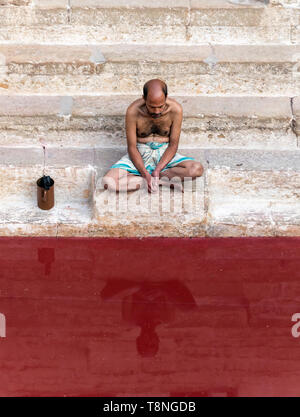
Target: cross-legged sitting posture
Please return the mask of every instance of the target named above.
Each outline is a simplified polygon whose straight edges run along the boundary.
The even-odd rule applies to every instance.
[[[202,175],[204,171],[203,165],[192,157],[185,156],[177,152],[181,130],[183,115],[182,106],[175,100],[168,97],[167,85],[158,78],[147,82],[144,86],[142,98],[135,101],[128,107],[126,114],[126,131],[128,152],[117,162],[111,166],[109,170],[103,178],[103,186],[114,191],[129,191],[139,189],[143,183],[147,186],[149,192],[157,192],[159,184],[164,184],[174,177],[178,177],[181,183],[184,178],[193,179]]]

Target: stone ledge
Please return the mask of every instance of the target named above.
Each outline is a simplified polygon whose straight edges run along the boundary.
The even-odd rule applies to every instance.
[[[188,0],[180,0],[176,6],[173,1],[169,0],[162,5],[160,1],[150,3],[145,0],[136,0],[130,8],[130,2],[126,1],[126,6],[119,7],[112,1],[108,7],[103,7],[99,4],[95,7],[86,7],[87,1],[83,6],[80,0],[80,7],[71,7],[71,13],[68,13],[68,0],[35,0],[34,7],[26,6],[17,7],[13,6],[0,6],[1,23],[6,27],[14,24],[21,26],[28,24],[34,25],[47,23],[51,25],[72,23],[81,24],[89,24],[95,26],[102,25],[106,26],[113,23],[117,24],[119,29],[125,29],[124,23],[136,23],[137,19],[141,19],[142,26],[162,25],[162,27],[167,24],[163,20],[168,16],[167,25],[176,26],[183,24],[194,26],[237,26],[260,27],[273,25],[275,26],[297,24],[298,11],[291,8],[266,7],[258,2],[256,6],[250,5],[233,4],[225,1],[218,5],[210,2],[198,7],[188,8]],[[120,20],[120,13],[123,18]]]
[[[247,171],[239,172],[224,168],[209,170],[207,175],[208,201],[208,224],[211,230],[218,230],[227,228],[236,230],[253,227],[255,232],[257,225],[260,229],[264,228],[267,233],[275,233],[277,226],[283,231],[284,227],[300,227],[300,173],[292,171]]]
[[[227,45],[171,46],[166,54],[161,46],[153,45],[148,48],[144,45],[118,45],[93,46],[73,45],[0,45],[0,60],[5,65],[3,74],[0,80],[0,95],[13,94],[55,94],[77,95],[97,92],[101,94],[117,93],[122,94],[140,94],[146,78],[150,79],[158,77],[167,81],[170,92],[175,95],[191,95],[195,94],[208,95],[240,95],[262,96],[283,95],[292,97],[300,93],[300,85],[297,81],[297,67],[300,54],[300,45],[247,46],[237,45]]]
[[[71,0],[71,7],[78,8],[151,8],[176,8],[180,7],[201,9],[204,8],[235,8],[256,7],[260,8],[266,6],[259,0],[251,0],[246,4],[242,4],[242,2],[225,0],[169,0],[162,2],[159,0],[154,0],[150,3],[146,0],[85,0],[83,5],[81,0]],[[52,0],[43,0],[47,2]]]
[[[179,147],[178,151],[184,155],[189,156],[193,156],[196,160],[200,161],[205,168],[213,168],[223,166],[240,171],[252,171],[289,170],[300,171],[300,150],[297,146],[295,137],[293,146],[288,149],[245,149],[242,147],[234,149],[221,147],[217,148],[201,147],[197,144],[190,143],[189,146],[182,144]],[[65,169],[71,166],[80,167],[93,166],[97,169],[98,175],[104,175],[111,165],[122,157],[127,151],[127,147],[125,143],[121,146],[103,146],[99,143],[95,145],[91,144],[82,145],[77,147],[65,145],[64,147],[46,143],[46,166],[52,169]],[[15,167],[19,170],[24,169],[28,169],[32,166],[41,164],[44,159],[42,145],[36,146],[0,146],[0,166]]]
[[[171,191],[169,187],[159,187],[159,193],[149,194],[145,187],[135,192],[123,193],[116,193],[103,189],[100,181],[100,189],[97,188],[94,196],[94,213],[93,220],[97,223],[96,230],[102,224],[107,228],[115,229],[122,236],[125,230],[130,236],[140,232],[144,236],[154,236],[158,231],[162,237],[165,233],[169,236],[175,236],[179,234],[182,236],[195,236],[199,234],[204,235],[204,221],[205,217],[204,196],[204,176],[194,181],[186,181],[184,185],[184,193],[176,189]]]
[[[126,8],[126,9],[137,8],[189,8],[189,0],[164,0],[164,3],[160,0],[153,0],[150,2],[147,0],[88,0],[84,0],[84,5],[82,0],[71,0],[71,7],[74,8],[121,8],[119,9]],[[48,0],[46,1],[52,1]]]
[[[296,148],[293,150],[259,150],[254,149],[250,150],[238,149],[206,149],[204,152],[204,157],[206,161],[209,161],[209,167],[213,168],[225,166],[235,170],[246,171],[263,171],[267,172],[273,170],[292,170],[299,173],[300,167],[300,148]]]
[[[49,126],[49,121],[43,120],[40,125],[32,123],[29,130],[25,123],[21,123],[13,117],[9,120],[12,126],[4,124],[0,117],[0,145],[3,157],[11,155],[13,164],[16,165],[16,151],[20,156],[20,160],[24,165],[24,158],[22,154],[28,147],[35,148],[32,155],[40,158],[35,162],[39,164],[42,156],[41,140],[46,144],[47,150],[52,147],[54,155],[57,151],[63,153],[69,148],[73,152],[77,151],[81,163],[84,153],[94,149],[96,153],[107,150],[109,151],[126,152],[127,147],[126,140],[126,133],[124,127],[124,119],[117,121],[113,116],[107,125],[98,120],[97,129],[92,130],[92,122],[89,131],[86,125],[80,130],[80,126],[76,126],[72,130],[72,125],[57,127]],[[252,119],[226,119],[212,118],[202,119],[184,118],[179,145],[179,149],[185,148],[190,152],[196,149],[209,149],[213,151],[219,149],[226,151],[232,150],[279,151],[298,150],[297,137],[293,132],[289,121],[278,120],[270,125],[270,120],[262,120],[258,123],[251,124]],[[9,159],[0,163],[6,164]],[[33,159],[26,156],[26,160]],[[94,157],[90,154],[89,159]]]
[[[29,4],[31,0],[0,0],[0,6],[24,6],[29,5]]]
[[[57,237],[57,224],[55,223],[51,225],[47,224],[47,225],[40,224],[18,223],[0,223],[0,236],[42,236]]]
[[[288,63],[295,63],[299,61],[300,45],[258,45],[204,45],[168,45],[167,52],[164,45],[130,44],[114,44],[84,45],[72,45],[14,44],[4,44],[0,45],[0,54],[2,61],[6,66],[12,63],[19,64],[30,64],[35,65],[39,64],[54,63],[102,64],[106,62],[157,62],[161,63],[176,62],[191,62],[205,61],[213,54],[215,58],[215,65],[220,62],[229,63]]]
[[[241,8],[266,7],[264,0],[250,0],[246,1],[238,0],[176,0],[166,0],[163,4],[163,8]],[[154,0],[150,3],[146,0],[84,0],[84,4],[82,0],[70,0],[70,6],[76,8],[161,8],[162,4],[160,0]],[[0,6],[20,6],[29,5],[38,8],[44,8],[48,9],[53,8],[62,8],[68,6],[68,0],[0,0]],[[278,5],[292,5],[296,0],[271,0],[271,4]]]
[[[52,9],[47,10],[28,7],[5,7],[0,7],[0,41],[7,43],[35,43],[37,39],[43,44],[64,44],[67,38],[69,44],[120,43],[147,43],[150,38],[152,44],[205,44],[209,43],[224,44],[286,44],[297,43],[298,32],[297,27],[299,18],[298,13],[291,9],[281,8],[250,8],[208,9],[194,9],[190,12],[185,8],[161,9],[153,8],[113,9],[115,8],[95,9],[73,8],[69,14],[68,8]]]
[[[264,0],[245,0],[247,1],[239,0],[191,0],[191,9],[212,8],[259,8],[266,7],[266,4],[264,4]]]
[[[35,143],[37,139],[48,137],[50,138],[49,143],[62,142],[60,138],[55,139],[55,136],[66,135],[63,137],[69,137],[72,144],[72,133],[74,132],[75,143],[77,144],[76,136],[84,134],[104,135],[109,141],[105,143],[110,146],[124,144],[125,135],[124,120],[124,115],[108,115],[88,116],[67,116],[63,117],[55,115],[46,115],[39,116],[31,115],[25,117],[21,115],[0,115],[0,140],[1,144],[6,144],[6,138],[13,137],[24,138],[24,143],[31,144]],[[236,147],[236,139],[243,141],[240,143],[246,144],[245,140],[242,135],[250,137],[252,136],[264,139],[267,145],[275,141],[280,140],[280,135],[283,137],[287,136],[291,137],[291,115],[276,118],[270,117],[255,118],[250,115],[246,116],[235,117],[228,115],[200,115],[199,117],[187,116],[184,113],[183,127],[183,131],[187,135],[196,138],[198,143],[202,141],[199,135],[203,135],[208,136],[206,140],[214,139],[221,143],[224,135],[229,136],[233,133],[235,137],[232,147]],[[275,131],[275,136],[268,139],[266,135],[271,134]],[[17,144],[17,142],[13,141],[9,144]],[[33,139],[32,143],[30,140],[31,135]],[[213,147],[218,144],[214,142]],[[254,142],[253,147],[257,147]]]
[[[1,227],[8,227],[9,224],[20,224],[21,229],[25,223],[27,229],[29,224],[37,228],[45,226],[47,228],[60,222],[74,224],[88,223],[91,219],[91,205],[93,189],[94,168],[90,167],[85,167],[47,168],[46,175],[50,175],[55,181],[54,190],[56,205],[50,210],[41,210],[37,205],[37,187],[36,182],[43,174],[43,166],[35,166],[28,167],[0,166],[0,195],[1,199],[0,210],[0,221]]]
[[[295,55],[300,54],[300,45],[228,45],[227,44],[210,46],[205,44],[195,45],[168,45],[167,51],[160,45],[144,45],[140,44],[136,45],[128,44],[102,44],[99,48],[106,61],[110,62],[141,61],[147,63],[147,61],[161,62],[194,62],[207,60],[211,55],[215,56],[215,64],[221,62],[245,62],[249,63],[284,62],[298,62],[299,58]]]
[[[229,97],[238,95],[243,96],[261,97],[268,96],[285,96],[292,97],[300,93],[300,83],[298,86],[293,77],[295,65],[287,63],[277,64],[239,64],[235,63],[227,64],[218,63],[215,68],[210,68],[205,62],[177,63],[147,63],[147,78],[142,72],[140,63],[135,63],[123,63],[108,64],[99,69],[95,70],[94,66],[89,64],[43,64],[35,66],[31,64],[19,65],[13,64],[5,78],[0,84],[0,95],[15,94],[31,94],[48,95],[55,91],[57,95],[73,95],[93,93],[97,91],[101,94],[135,94],[140,96],[144,84],[147,79],[161,78],[167,81],[170,92],[174,95],[190,95],[215,96],[219,94]]]
[[[76,168],[77,180],[71,181],[70,173],[74,168],[70,168],[67,184],[60,180],[56,183],[57,204],[60,214],[49,211],[44,212],[37,208],[35,180],[42,168],[20,169],[4,167],[0,171],[2,178],[0,192],[1,196],[0,215],[0,235],[5,236],[110,236],[118,237],[169,236],[193,237],[200,236],[212,237],[221,236],[300,236],[300,173],[292,170],[277,171],[237,171],[224,167],[205,170],[204,176],[192,182],[187,181],[184,195],[180,191],[162,187],[157,195],[151,195],[144,189],[120,196],[98,187],[94,189],[92,200],[86,200],[88,194],[85,190],[92,190],[94,186],[91,177],[91,169]],[[51,174],[56,177],[60,170],[52,170]],[[76,210],[71,213],[68,209],[69,205]],[[71,194],[67,196],[67,188]]]
[[[300,8],[300,5],[299,0],[269,0],[270,5],[280,6],[284,7],[299,8]]]
[[[53,115],[62,117],[79,116],[84,116],[88,117],[97,116],[124,116],[127,108],[130,103],[141,96],[136,95],[114,94],[98,94],[65,96],[51,95],[33,95],[4,94],[0,96],[0,116],[51,116]],[[265,118],[269,117],[278,118],[292,118],[291,101],[290,97],[280,96],[224,96],[220,95],[210,96],[171,96],[175,99],[183,106],[185,117],[198,117],[211,116],[213,117],[225,115],[235,117],[240,117]]]
[[[30,0],[30,6],[32,6],[36,8],[45,9],[56,9],[67,8],[68,6],[69,1],[67,0]],[[84,1],[86,0],[82,0]]]

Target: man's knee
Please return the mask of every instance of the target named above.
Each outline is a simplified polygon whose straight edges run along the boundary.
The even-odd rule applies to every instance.
[[[203,175],[204,171],[204,169],[201,163],[199,162],[194,162],[189,166],[188,171],[189,176],[193,178],[194,179]]]
[[[118,192],[119,190],[119,180],[114,177],[109,175],[105,175],[102,179],[102,186],[106,189],[110,191],[113,191]]]

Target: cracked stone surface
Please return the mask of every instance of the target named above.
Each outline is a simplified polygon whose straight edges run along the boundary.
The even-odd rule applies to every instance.
[[[158,194],[149,194],[145,188],[135,192],[116,194],[94,185],[93,169],[75,167],[63,170],[55,169],[48,169],[57,184],[56,207],[48,211],[42,211],[37,207],[35,178],[41,170],[40,166],[23,171],[13,168],[0,170],[2,174],[0,193],[1,198],[0,235],[88,236],[142,237],[151,236],[251,236],[298,235],[300,231],[300,173],[292,170],[278,171],[241,171],[223,167],[206,169],[204,176],[192,182],[186,181],[184,193],[176,189],[171,190],[163,185]]]
[[[252,228],[253,233],[258,225],[258,230],[264,230],[264,234],[269,235],[273,235],[278,227],[283,229],[287,226],[293,226],[299,228],[300,222],[300,172],[288,171],[245,171],[241,172],[223,168],[208,171],[208,196],[209,194],[208,223],[211,231],[224,229],[224,233],[227,226],[241,233],[248,228]]]
[[[7,167],[0,167],[0,197],[1,201],[0,210],[0,219],[1,227],[9,227],[8,224],[26,224],[27,231],[32,226],[42,225],[47,227],[58,224],[56,223],[77,224],[90,222],[92,206],[91,208],[93,176],[93,169],[88,167],[84,168],[78,167],[68,167],[63,169],[51,168],[47,169],[46,174],[51,176],[55,181],[54,185],[55,205],[51,210],[41,210],[37,205],[37,187],[36,182],[43,174],[43,166],[27,167],[18,167],[9,166]]]
[[[204,220],[205,216],[204,201],[204,178],[202,177],[192,182],[187,180],[184,186],[184,193],[176,189],[172,190],[168,187],[164,186],[160,187],[158,193],[149,194],[145,188],[127,193],[115,193],[109,190],[97,189],[95,195],[94,218],[99,228],[102,226],[104,230],[108,231],[113,229],[121,236],[196,236],[204,234]]]

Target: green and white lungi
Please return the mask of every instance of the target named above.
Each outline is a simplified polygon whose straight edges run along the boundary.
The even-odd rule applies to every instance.
[[[151,174],[155,169],[162,156],[167,148],[169,144],[168,143],[152,142],[146,143],[137,143],[137,147],[142,157],[146,170]],[[127,152],[121,159],[109,168],[120,168],[126,170],[130,173],[137,175],[141,175],[131,160]],[[182,155],[177,152],[170,162],[161,170],[162,172],[177,165],[181,162],[187,160],[195,160],[195,158]]]

